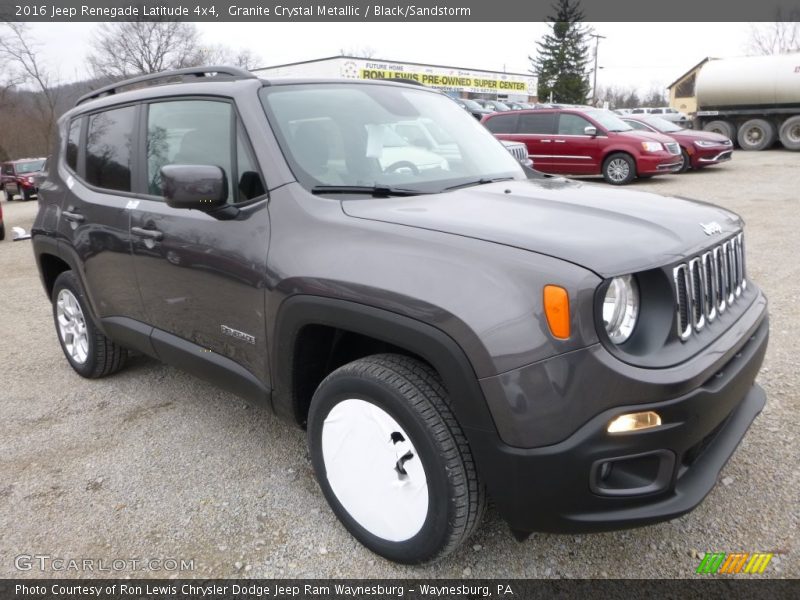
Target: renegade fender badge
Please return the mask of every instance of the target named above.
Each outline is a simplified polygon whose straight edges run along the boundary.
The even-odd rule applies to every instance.
[[[221,328],[222,333],[229,336],[234,338],[248,343],[252,345],[256,345],[256,338],[253,336],[244,332],[237,330],[223,324]]]
[[[721,226],[715,221],[707,223],[700,223],[700,225],[706,235],[710,236],[714,234],[721,234],[723,230]]]

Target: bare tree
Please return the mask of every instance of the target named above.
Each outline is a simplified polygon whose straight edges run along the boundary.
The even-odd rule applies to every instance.
[[[769,55],[782,54],[800,51],[800,11],[791,11],[788,20],[781,20],[782,14],[779,10],[777,22],[750,25],[750,35],[745,48],[748,54],[759,55]]]
[[[203,52],[199,42],[196,26],[191,23],[161,20],[105,23],[100,25],[91,44],[92,51],[87,58],[90,66],[96,76],[116,79],[197,65],[203,62]]]
[[[370,59],[375,57],[377,51],[373,47],[369,46],[353,47],[352,46],[347,48],[340,48],[339,52],[341,56],[349,56],[354,57],[365,58]]]
[[[201,48],[200,53],[200,64],[211,65],[230,65],[239,67],[245,69],[252,69],[261,65],[262,61],[261,57],[257,54],[248,49],[245,49],[236,51],[224,45],[214,45]]]
[[[5,91],[11,86],[24,83],[34,88],[35,125],[38,123],[41,137],[42,147],[47,150],[55,136],[59,95],[57,76],[48,69],[38,54],[38,46],[31,39],[27,24],[19,22],[6,22],[0,30],[0,55],[12,68],[10,78]]]

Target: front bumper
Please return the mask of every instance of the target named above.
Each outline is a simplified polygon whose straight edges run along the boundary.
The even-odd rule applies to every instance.
[[[677,157],[667,152],[657,152],[640,155],[637,159],[637,173],[641,175],[651,175],[674,172],[680,169],[682,163],[679,156]]]
[[[708,151],[697,151],[694,157],[695,166],[705,166],[727,161],[731,160],[733,151],[732,147],[728,147],[722,150],[718,149],[712,149]]]
[[[513,447],[487,432],[468,431],[479,468],[500,513],[515,532],[590,532],[640,526],[677,517],[695,508],[712,489],[720,471],[765,403],[765,393],[754,382],[766,350],[768,338],[768,322],[765,305],[756,323],[703,383],[676,397],[670,396],[668,386],[661,388],[664,400],[615,406],[596,414],[565,439],[551,445],[535,448]],[[608,434],[606,429],[610,421],[622,413],[656,411],[663,419],[660,427],[633,433]],[[612,465],[605,481],[603,463]],[[591,399],[572,398],[571,403]]]

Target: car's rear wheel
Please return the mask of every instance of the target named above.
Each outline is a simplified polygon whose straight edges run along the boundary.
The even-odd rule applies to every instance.
[[[13,200],[13,194],[10,194],[6,188],[4,187],[2,191],[3,193],[3,198],[7,201],[9,202]]]
[[[760,151],[772,146],[776,139],[776,131],[774,125],[769,121],[762,119],[752,119],[742,124],[738,131],[738,142],[741,149],[749,151]]]
[[[615,153],[606,158],[603,165],[603,176],[606,181],[613,185],[625,185],[632,181],[636,176],[636,167],[634,159],[629,155],[622,153]]]
[[[4,223],[0,223],[0,241],[4,240],[5,238],[5,228]]]
[[[120,370],[125,364],[127,357],[127,351],[106,337],[94,324],[90,316],[84,292],[77,278],[72,271],[65,271],[59,275],[54,284],[52,294],[53,314],[58,337],[63,351],[72,368],[83,377],[92,378],[104,377]]]
[[[314,395],[308,419],[308,441],[312,463],[322,491],[338,518],[353,536],[372,551],[394,561],[415,564],[443,557],[464,542],[478,526],[485,508],[485,490],[478,478],[468,443],[448,404],[447,394],[436,372],[420,361],[402,355],[384,354],[359,359],[335,370],[320,385]]]

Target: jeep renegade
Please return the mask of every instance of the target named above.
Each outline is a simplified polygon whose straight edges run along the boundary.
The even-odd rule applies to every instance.
[[[524,169],[482,125],[440,92],[400,83],[342,80],[263,80],[241,70],[211,66],[137,78],[89,93],[59,120],[59,138],[33,230],[35,256],[65,356],[78,375],[94,379],[119,371],[131,349],[187,370],[307,428],[310,457],[322,492],[345,527],[366,547],[392,560],[415,564],[441,557],[462,544],[479,525],[489,496],[518,539],[535,532],[589,532],[638,526],[678,517],[700,504],[766,400],[755,381],[768,343],[767,299],[746,274],[743,223],[735,213],[707,204],[549,177]],[[397,136],[398,124],[435,123],[448,140],[446,156]]]

